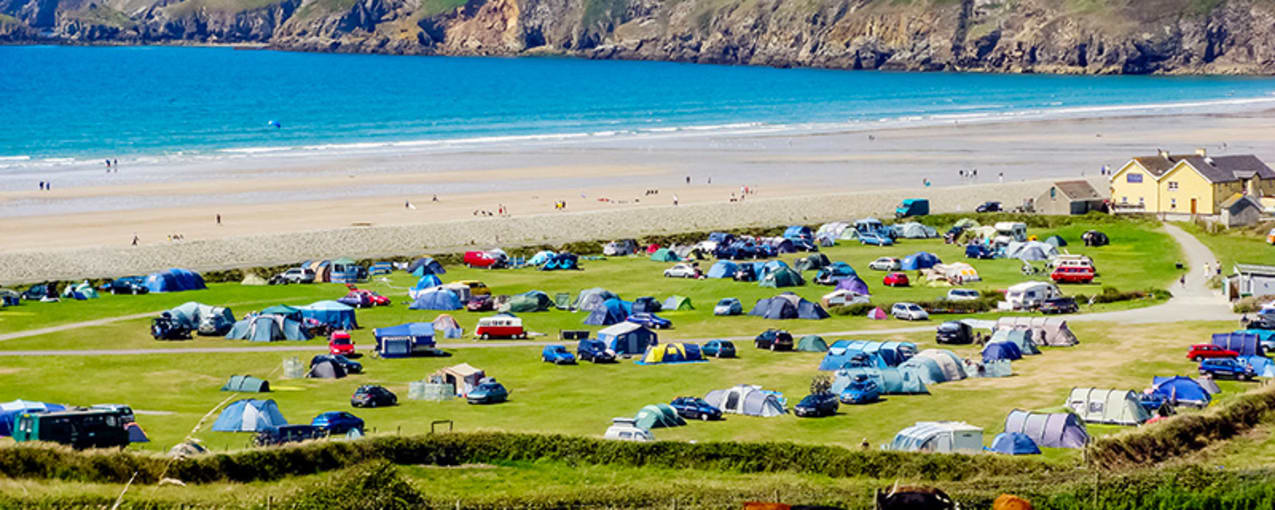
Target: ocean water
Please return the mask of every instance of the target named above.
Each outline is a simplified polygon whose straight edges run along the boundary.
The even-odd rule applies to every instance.
[[[1270,78],[1016,75],[864,72],[541,58],[461,58],[287,53],[216,48],[0,46],[0,90],[6,122],[0,123],[0,170],[99,164],[104,157],[127,161],[400,150],[624,137],[693,136],[700,133],[839,130],[892,125],[986,121],[1000,119],[1135,114],[1198,110],[1223,111],[1275,106],[1275,81]]]

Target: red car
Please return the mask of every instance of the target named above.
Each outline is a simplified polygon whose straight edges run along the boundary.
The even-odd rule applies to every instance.
[[[1052,272],[1050,276],[1053,281],[1057,283],[1091,283],[1095,277],[1092,267],[1058,267]]]
[[[355,351],[354,344],[349,333],[343,330],[337,330],[332,333],[329,338],[329,349],[331,354],[336,355],[352,355]]]
[[[886,275],[883,279],[883,284],[887,286],[898,287],[904,287],[909,286],[909,280],[906,274],[898,272],[893,272]]]
[[[1212,344],[1197,344],[1190,347],[1186,357],[1192,361],[1199,362],[1204,359],[1219,358],[1236,358],[1240,353]]]
[[[466,251],[463,257],[463,261],[466,266],[473,268],[487,268],[492,269],[502,267],[504,262],[501,258],[488,252],[480,251]]]
[[[490,311],[494,309],[494,298],[489,294],[481,294],[479,295],[474,295],[466,304],[466,310],[471,312]]]

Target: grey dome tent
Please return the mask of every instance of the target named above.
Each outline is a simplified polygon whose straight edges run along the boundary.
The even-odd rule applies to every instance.
[[[347,376],[347,372],[345,368],[331,360],[325,360],[313,365],[307,375],[308,378],[332,379],[339,379]]]
[[[665,300],[661,305],[661,309],[667,311],[690,310],[694,309],[690,299],[688,297],[677,295],[672,295]]]
[[[300,340],[307,340],[311,337],[301,326],[300,322],[279,315],[269,314],[262,314],[258,315],[251,315],[235,323],[225,337],[229,339],[260,341]]]
[[[1055,247],[1055,248],[1064,247],[1068,244],[1065,239],[1058,235],[1052,235],[1044,240],[1044,243],[1048,244]]]
[[[758,281],[758,287],[781,288],[795,286],[803,286],[805,283],[800,273],[786,266],[775,268],[766,272]]]
[[[821,253],[814,253],[798,259],[797,259],[793,266],[797,272],[801,272],[821,269],[830,265],[832,263],[827,256]]]
[[[271,391],[268,382],[262,379],[256,377],[245,375],[232,375],[220,391],[252,393],[267,392]]]
[[[892,228],[894,235],[899,238],[914,239],[920,239],[935,238],[939,237],[937,229],[915,222],[906,223],[895,225]]]
[[[633,313],[653,313],[661,311],[662,307],[661,303],[651,296],[638,297],[632,302],[632,309]]]
[[[759,386],[747,385],[738,385],[727,389],[710,391],[703,399],[709,404],[720,409],[725,413],[738,414],[750,416],[771,417],[783,415],[787,412],[780,403],[776,396],[762,391]]]
[[[574,310],[593,311],[603,308],[605,302],[610,299],[619,299],[618,295],[600,287],[597,287],[581,291],[572,307]]]
[[[947,382],[961,380],[967,377],[962,359],[951,351],[943,349],[926,349],[916,354],[916,357],[923,357],[932,359],[936,362],[943,373]]]
[[[758,300],[754,307],[748,315],[778,320],[787,319],[798,319],[819,320],[828,318],[829,314],[818,304],[804,299],[790,292],[784,292],[774,297]]]
[[[1008,414],[1005,423],[1005,433],[1022,433],[1030,437],[1038,446],[1057,448],[1083,448],[1088,444],[1090,437],[1084,424],[1076,415],[1069,413],[1037,413],[1016,409]]]
[[[1053,317],[1048,318],[1040,317],[1001,317],[996,324],[996,330],[1005,329],[1020,329],[1029,331],[1029,336],[1036,345],[1055,346],[1072,346],[1078,344],[1078,340],[1064,319]]]
[[[245,399],[233,402],[222,411],[212,426],[212,431],[229,432],[258,432],[289,424],[280,412],[274,400],[268,400]]]
[[[624,303],[617,299],[609,299],[604,302],[602,308],[592,310],[582,323],[588,325],[599,325],[604,326],[611,325],[623,322],[628,318],[629,314],[625,307]]]
[[[1051,245],[1037,241],[1029,241],[1025,242],[1012,242],[1007,245],[1005,249],[1005,257],[1017,259],[1025,261],[1044,261],[1059,254],[1057,248]]]
[[[822,337],[815,335],[807,335],[800,338],[796,345],[795,350],[806,352],[828,352],[828,346]]]
[[[1138,397],[1131,391],[1123,390],[1088,388],[1073,388],[1065,404],[1069,408],[1079,417],[1086,422],[1122,425],[1139,425],[1151,418],[1149,411],[1140,405]]]

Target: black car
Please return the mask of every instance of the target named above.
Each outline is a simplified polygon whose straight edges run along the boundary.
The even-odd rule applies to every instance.
[[[1056,314],[1075,313],[1079,311],[1078,305],[1074,298],[1070,297],[1056,297],[1043,300],[1039,306],[1039,310],[1043,313],[1048,314]]]
[[[775,329],[768,329],[755,338],[755,347],[759,349],[768,349],[774,351],[786,350],[791,351],[794,347],[794,340],[791,334],[787,331]]]
[[[343,368],[347,374],[358,374],[363,372],[363,367],[361,363],[353,361],[343,355],[323,354],[312,357],[310,364],[310,369],[318,364],[326,361],[330,361]]]
[[[31,301],[37,301],[46,298],[56,298],[57,295],[55,286],[50,284],[36,284],[25,290],[21,295],[23,299]]]
[[[253,441],[254,446],[271,446],[322,438],[327,436],[327,430],[311,425],[284,425],[258,432]]]
[[[373,407],[392,406],[397,404],[397,396],[384,387],[375,385],[360,386],[351,397],[351,405],[354,407]]]
[[[839,407],[840,403],[836,394],[829,392],[809,394],[801,400],[794,408],[794,412],[797,417],[822,417],[835,415]]]
[[[607,348],[606,344],[600,340],[586,338],[579,340],[576,356],[579,361],[589,361],[595,363],[610,363],[616,361],[615,357]]]
[[[723,415],[722,411],[718,408],[710,404],[703,399],[696,397],[685,396],[676,398],[669,404],[683,419],[716,420],[721,419]]]
[[[938,325],[936,336],[936,342],[940,344],[969,344],[973,342],[973,335],[972,328],[967,324],[957,321],[948,321]]]
[[[151,328],[152,337],[156,340],[187,340],[191,339],[192,330],[175,319],[171,317],[168,312],[164,312],[163,316],[152,319]]]
[[[1275,316],[1259,314],[1243,325],[1247,329],[1275,330]]]
[[[996,201],[988,201],[976,207],[976,213],[982,213],[999,212],[1003,210],[1000,202]]]
[[[145,278],[140,276],[130,276],[116,279],[99,287],[99,291],[109,292],[112,294],[128,294],[132,295],[147,294],[150,289],[144,285]]]

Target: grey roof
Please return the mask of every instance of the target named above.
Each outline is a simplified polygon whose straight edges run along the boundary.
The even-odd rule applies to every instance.
[[[1234,266],[1234,272],[1241,274],[1275,275],[1275,266],[1236,263]]]
[[[1131,158],[1137,162],[1146,170],[1158,178],[1175,166],[1180,160],[1193,156],[1191,155],[1169,155],[1165,156],[1159,155],[1154,156],[1145,156]]]
[[[1063,195],[1072,200],[1100,200],[1103,198],[1093,186],[1089,182],[1080,180],[1074,181],[1060,181],[1053,184]]]
[[[1201,156],[1189,156],[1184,160],[1202,174],[1206,179],[1213,183],[1230,182],[1255,176],[1265,179],[1275,179],[1275,171],[1269,167],[1254,155],[1232,155],[1215,157]]]
[[[1247,195],[1236,193],[1220,204],[1220,208],[1230,210],[1234,213],[1242,209],[1247,206],[1261,210],[1262,208],[1261,204],[1251,197]]]

